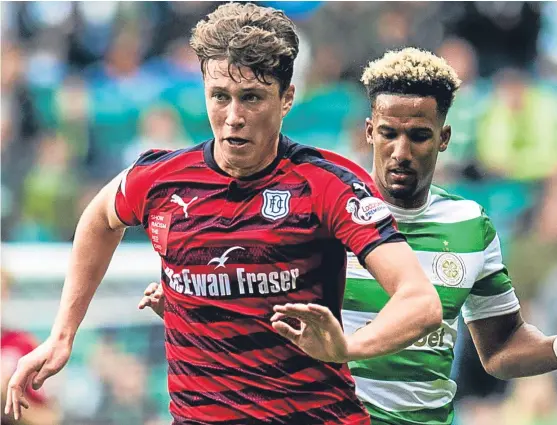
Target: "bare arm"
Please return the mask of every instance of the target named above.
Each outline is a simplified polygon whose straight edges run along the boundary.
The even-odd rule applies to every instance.
[[[125,226],[117,217],[114,207],[114,202],[120,179],[120,175],[102,189],[99,193],[87,207],[81,217],[77,226],[68,272],[65,281],[59,310],[51,332],[51,337],[56,339],[72,341],[79,326],[83,319],[94,294],[106,272],[116,248],[123,237]]]
[[[382,286],[391,298],[374,320],[369,324],[347,337],[349,359],[354,360],[370,358],[396,352],[407,347],[423,336],[438,328],[442,320],[442,306],[438,295],[434,287],[425,275],[415,255],[406,243],[382,243],[368,255],[365,260],[367,269]]]
[[[25,400],[24,391],[30,378],[36,373],[32,381],[33,388],[38,389],[43,384],[44,380],[60,371],[68,361],[76,332],[84,317],[91,300],[107,269],[113,254],[123,235],[125,226],[117,217],[114,207],[114,203],[120,179],[120,175],[100,191],[83,213],[77,226],[68,272],[65,281],[59,310],[49,338],[30,353],[20,359],[16,369],[8,384],[5,413],[13,413],[17,421],[21,416],[21,407],[28,407],[29,403]]]
[[[524,322],[520,312],[473,321],[467,324],[483,366],[488,373],[500,379],[510,379],[541,374],[557,370],[557,356],[554,350],[555,336],[547,337],[535,327]]]
[[[373,321],[350,336],[345,336],[339,322],[327,307],[314,304],[292,304],[278,305],[274,307],[275,313],[271,319],[272,325],[278,333],[293,342],[309,355],[322,361],[343,363],[349,361],[371,358],[399,351],[440,326],[442,318],[442,306],[438,295],[433,286],[428,280],[407,243],[387,243],[379,246],[367,256],[366,263],[370,271],[391,296],[390,300]],[[284,321],[284,317],[293,317],[301,320],[301,329],[296,329]]]

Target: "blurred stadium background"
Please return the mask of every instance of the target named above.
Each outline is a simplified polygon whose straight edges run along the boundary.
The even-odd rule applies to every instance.
[[[27,330],[39,340],[47,338],[58,304],[73,232],[81,211],[98,189],[148,147],[169,148],[189,146],[210,137],[198,63],[187,42],[191,27],[219,3],[209,2],[108,2],[2,2],[1,103],[1,167],[2,267],[12,283],[2,291],[2,328]],[[371,148],[364,143],[363,125],[369,109],[359,77],[366,62],[379,56],[387,49],[410,45],[430,49],[445,57],[456,69],[464,83],[448,119],[454,130],[449,150],[441,156],[436,183],[481,203],[492,217],[501,236],[508,264],[527,318],[547,333],[557,334],[557,2],[411,2],[405,3],[265,2],[285,10],[298,25],[302,43],[295,76],[298,100],[284,124],[284,132],[295,140],[335,150],[370,168]],[[169,423],[162,324],[150,311],[140,312],[136,307],[145,285],[158,278],[158,260],[140,229],[129,230],[77,336],[73,355],[66,369],[46,386],[64,412],[64,425],[156,425]],[[458,425],[557,425],[557,374],[507,383],[490,378],[482,370],[468,335],[463,334],[458,344],[454,376],[459,384]]]

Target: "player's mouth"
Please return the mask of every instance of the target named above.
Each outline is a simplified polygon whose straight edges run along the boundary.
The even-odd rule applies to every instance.
[[[407,182],[415,176],[415,172],[412,170],[404,168],[395,168],[397,169],[392,169],[388,171],[389,174],[395,183],[399,183],[403,184]]]
[[[241,147],[249,143],[249,140],[237,137],[229,137],[224,139],[226,143],[227,143],[232,146],[237,147]]]

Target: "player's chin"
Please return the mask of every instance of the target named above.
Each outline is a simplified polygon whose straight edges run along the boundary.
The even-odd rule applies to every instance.
[[[393,183],[388,186],[388,191],[391,196],[396,199],[405,199],[410,197],[415,193],[416,186],[412,184],[407,184]]]

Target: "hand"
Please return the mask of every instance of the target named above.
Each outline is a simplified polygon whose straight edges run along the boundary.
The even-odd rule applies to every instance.
[[[321,361],[328,362],[345,363],[348,358],[348,351],[347,342],[341,326],[339,322],[328,308],[314,304],[286,304],[274,306],[275,313],[271,319],[273,328],[282,336],[288,339],[295,344],[307,354]],[[280,320],[286,317],[297,318],[301,323],[301,330],[295,329],[288,324]]]
[[[21,419],[21,407],[29,408],[29,403],[25,398],[25,391],[31,381],[33,389],[38,390],[43,384],[46,379],[56,374],[62,369],[69,359],[71,352],[71,343],[55,340],[49,338],[42,344],[19,360],[16,369],[14,373],[9,381],[6,396],[5,414],[8,415],[13,412],[15,420]]]
[[[138,306],[139,309],[143,309],[148,306],[159,316],[162,318],[164,317],[164,300],[163,285],[152,281],[144,291],[144,296],[141,300]]]

